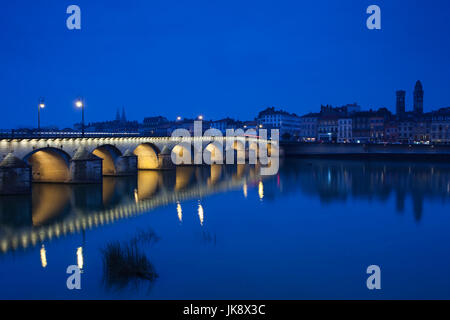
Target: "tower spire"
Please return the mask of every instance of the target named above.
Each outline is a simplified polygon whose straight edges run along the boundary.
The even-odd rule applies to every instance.
[[[122,109],[122,113],[121,120],[122,122],[126,122],[125,108],[123,106]]]

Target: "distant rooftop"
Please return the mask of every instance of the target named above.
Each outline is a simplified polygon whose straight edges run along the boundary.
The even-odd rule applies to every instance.
[[[269,115],[277,114],[284,115],[289,115],[296,116],[296,114],[292,114],[285,111],[281,109],[277,110],[275,110],[275,107],[269,107],[264,110],[260,112],[259,111],[258,118],[261,118],[262,116]]]

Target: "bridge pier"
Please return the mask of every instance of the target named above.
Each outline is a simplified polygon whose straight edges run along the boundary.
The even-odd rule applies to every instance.
[[[20,159],[16,157],[11,153],[9,153],[0,164],[0,195],[26,194],[31,193],[31,167],[26,163]]]
[[[170,170],[175,169],[175,166],[171,158],[171,152],[167,146],[164,146],[161,152],[158,156],[158,169],[163,170]]]
[[[84,147],[80,147],[70,161],[70,183],[102,183],[102,159],[87,151]]]
[[[128,150],[126,150],[126,152],[116,160],[115,167],[116,165],[116,174],[120,176],[133,175],[137,174],[137,156]]]

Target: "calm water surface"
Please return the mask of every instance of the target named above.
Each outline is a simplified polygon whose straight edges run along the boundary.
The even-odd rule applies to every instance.
[[[450,165],[440,164],[286,159],[277,176],[260,178],[254,166],[179,167],[176,172],[141,171],[137,177],[105,178],[102,186],[89,185],[34,184],[32,196],[0,198],[0,298],[7,299],[132,299],[371,299],[450,298]],[[66,286],[66,267],[74,264],[82,267],[81,290],[68,290]],[[381,290],[374,292],[366,288],[366,268],[373,264],[381,266]]]

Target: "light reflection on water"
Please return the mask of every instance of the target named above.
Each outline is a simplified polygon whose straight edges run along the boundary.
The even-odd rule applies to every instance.
[[[33,184],[32,196],[7,196],[0,198],[0,212],[3,229],[0,235],[1,248],[4,253],[9,249],[16,249],[21,241],[22,247],[27,247],[29,237],[34,246],[37,242],[37,238],[52,238],[54,233],[59,237],[62,228],[65,235],[68,227],[72,232],[86,229],[88,223],[89,227],[120,218],[127,217],[132,213],[167,205],[175,200],[178,204],[177,208],[178,216],[181,222],[182,214],[180,200],[200,198],[210,193],[221,192],[234,188],[253,180],[258,176],[259,166],[224,166],[214,165],[210,167],[194,167],[190,166],[178,167],[173,171],[152,171],[140,170],[136,176],[128,177],[104,177],[102,184],[79,185],[39,183]],[[198,214],[201,224],[203,224],[203,209],[199,199]]]
[[[450,165],[444,164],[286,159],[277,176],[259,177],[254,166],[179,167],[173,171],[140,171],[137,177],[105,177],[102,185],[34,184],[32,196],[0,197],[0,269],[9,276],[0,280],[0,297],[7,298],[319,298],[450,298],[450,279],[445,278],[435,283],[437,270],[429,274],[430,264],[440,263],[442,270],[450,267],[448,252],[450,241],[446,227],[450,227],[449,207],[450,193]],[[372,295],[364,290],[364,264],[383,263],[393,284],[385,286],[386,295]],[[79,294],[64,288],[64,271],[68,264],[77,264],[83,271],[85,285]],[[105,274],[105,261],[119,269],[118,274],[128,274],[126,279],[114,279],[120,288],[112,293],[101,284]],[[144,282],[151,278],[151,289],[143,290],[133,286],[125,290],[129,283]],[[406,279],[419,275],[415,290],[411,290]],[[161,240],[150,244],[136,239],[145,239],[148,234]],[[137,256],[144,262],[131,268],[127,261],[136,261]],[[107,265],[107,279],[111,279],[111,266]]]

